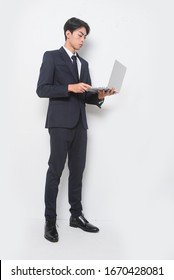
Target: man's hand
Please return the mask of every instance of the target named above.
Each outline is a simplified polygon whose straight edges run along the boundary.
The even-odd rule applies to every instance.
[[[70,92],[79,93],[83,93],[88,90],[91,86],[85,83],[80,83],[76,84],[69,84],[68,87],[68,91]]]
[[[102,90],[98,91],[98,99],[101,100],[105,98],[107,96],[109,96],[117,93],[115,89],[115,88],[110,89],[112,90],[106,90],[108,91]]]

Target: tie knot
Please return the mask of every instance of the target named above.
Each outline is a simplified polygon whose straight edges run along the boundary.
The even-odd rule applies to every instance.
[[[72,55],[72,57],[71,57],[73,61],[73,62],[77,60],[77,56],[76,55]]]

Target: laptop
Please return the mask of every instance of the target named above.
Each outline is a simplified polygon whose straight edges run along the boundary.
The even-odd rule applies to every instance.
[[[123,81],[127,68],[121,63],[117,60],[115,60],[114,64],[109,81],[108,86],[106,87],[92,87],[88,89],[88,92],[95,93],[99,91],[100,90],[104,90],[106,91],[110,89],[115,88],[115,89],[117,93],[120,92]]]

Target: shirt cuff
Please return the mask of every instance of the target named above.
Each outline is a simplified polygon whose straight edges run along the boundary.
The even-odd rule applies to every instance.
[[[99,107],[101,107],[104,101],[104,98],[100,100],[98,100]]]

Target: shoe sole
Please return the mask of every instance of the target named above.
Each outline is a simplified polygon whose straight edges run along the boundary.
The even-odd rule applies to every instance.
[[[44,238],[49,241],[53,243],[55,243],[59,241],[59,239],[55,240],[52,240],[48,238],[48,237],[44,235]]]
[[[79,228],[86,232],[92,233],[96,233],[100,231],[99,230],[95,231],[89,231],[85,229],[84,228],[70,223],[70,227]]]

